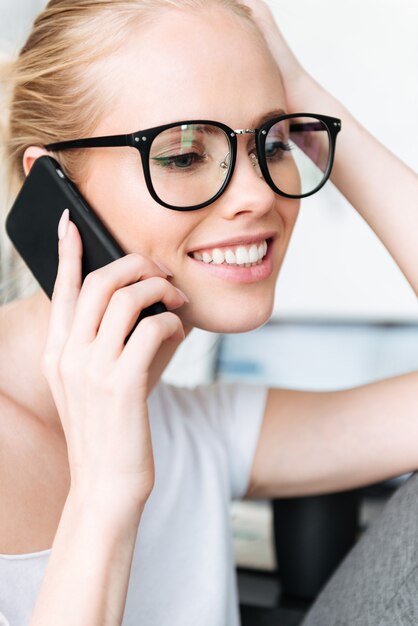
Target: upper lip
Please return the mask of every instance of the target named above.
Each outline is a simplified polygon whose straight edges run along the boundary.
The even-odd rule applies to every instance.
[[[201,250],[219,248],[224,248],[229,246],[246,245],[254,244],[268,239],[274,239],[276,235],[276,231],[269,231],[258,234],[246,235],[238,236],[225,240],[214,242],[207,243],[197,246],[193,247],[192,249],[188,250],[188,254]]]

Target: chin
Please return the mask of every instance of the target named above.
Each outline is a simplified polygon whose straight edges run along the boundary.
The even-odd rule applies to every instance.
[[[270,319],[273,309],[274,299],[267,303],[258,303],[257,306],[242,307],[234,308],[230,307],[222,309],[218,306],[216,310],[196,311],[194,314],[182,316],[183,322],[187,325],[191,325],[196,328],[211,332],[224,334],[239,333],[247,332],[258,328],[264,324]]]

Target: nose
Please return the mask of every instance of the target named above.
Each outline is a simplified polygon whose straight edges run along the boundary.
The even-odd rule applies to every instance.
[[[219,201],[224,219],[232,219],[239,214],[250,214],[255,217],[259,217],[268,212],[273,208],[274,204],[278,197],[262,176],[255,151],[248,154],[246,146],[244,145],[238,147],[234,172],[227,188]]]

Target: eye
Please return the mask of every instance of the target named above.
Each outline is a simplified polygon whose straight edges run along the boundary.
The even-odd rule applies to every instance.
[[[153,157],[153,161],[158,165],[164,168],[168,168],[174,170],[182,170],[189,169],[204,162],[206,155],[202,155],[198,153],[192,152],[183,154],[157,157]]]
[[[289,152],[292,150],[292,146],[288,143],[285,143],[281,141],[277,140],[278,141],[272,141],[266,142],[265,147],[265,152],[266,158],[271,159],[277,157],[281,157],[284,152]]]

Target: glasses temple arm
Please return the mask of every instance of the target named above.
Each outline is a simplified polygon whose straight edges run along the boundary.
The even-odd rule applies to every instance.
[[[127,135],[120,135],[96,137],[74,140],[52,143],[45,145],[45,148],[52,151],[57,150],[78,149],[83,148],[106,147],[135,146],[135,134],[129,134]]]

